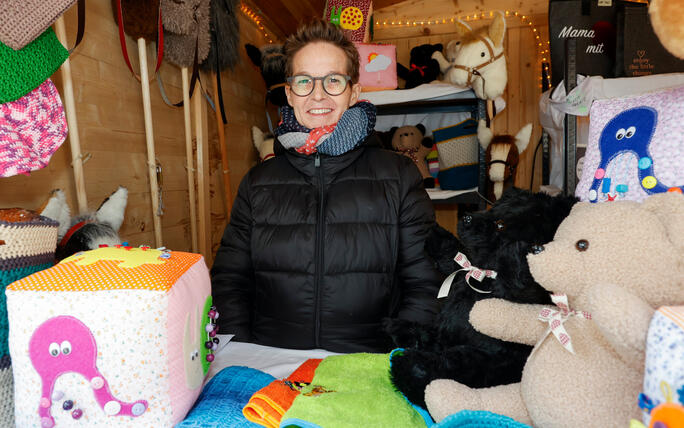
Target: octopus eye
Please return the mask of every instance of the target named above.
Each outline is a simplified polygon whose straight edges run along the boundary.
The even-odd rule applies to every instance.
[[[626,131],[625,137],[627,138],[631,138],[635,133],[636,131],[636,127],[632,126],[630,126]]]
[[[54,342],[49,345],[49,352],[51,356],[56,357],[60,354],[61,351],[60,348],[59,344],[58,344]]]
[[[626,133],[625,129],[621,128],[616,133],[615,138],[618,140],[622,140],[624,137]]]
[[[68,355],[71,353],[72,347],[69,341],[63,341],[61,344],[61,351],[64,355]]]
[[[589,242],[587,240],[583,239],[579,240],[578,240],[575,245],[577,250],[581,252],[585,251],[587,250],[589,246]]]

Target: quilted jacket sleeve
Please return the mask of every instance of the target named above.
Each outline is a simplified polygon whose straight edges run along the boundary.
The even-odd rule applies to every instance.
[[[252,212],[249,197],[249,180],[250,174],[246,174],[241,183],[231,213],[230,221],[225,230],[211,270],[212,293],[214,303],[220,313],[219,324],[222,334],[235,334],[235,340],[242,341],[251,341],[251,315],[254,292],[254,274],[250,246],[252,227]]]
[[[438,308],[437,293],[442,280],[442,274],[437,270],[425,251],[425,242],[429,229],[435,222],[434,208],[424,188],[422,177],[410,160],[406,158],[407,164],[404,169],[401,187],[402,198],[399,219],[399,254],[397,266],[401,290],[401,298],[399,307],[398,318],[424,323],[430,322]]]

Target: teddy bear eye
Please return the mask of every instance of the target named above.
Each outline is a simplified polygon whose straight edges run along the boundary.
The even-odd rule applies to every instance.
[[[589,242],[587,240],[581,239],[582,240],[578,240],[575,245],[577,250],[582,252],[587,250],[589,246]]]
[[[481,52],[481,57],[485,57],[485,52]]]
[[[506,227],[504,221],[502,220],[496,220],[495,223],[495,227],[497,231],[501,231],[505,230]]]

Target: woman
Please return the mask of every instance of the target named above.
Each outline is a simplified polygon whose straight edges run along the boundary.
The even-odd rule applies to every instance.
[[[322,348],[337,352],[386,351],[388,346],[381,329],[382,317],[394,317],[428,323],[437,309],[436,296],[441,277],[424,255],[424,241],[428,229],[434,222],[434,210],[423,188],[420,174],[409,158],[381,149],[373,133],[376,111],[372,104],[358,101],[360,93],[358,51],[337,27],[324,21],[314,21],[289,38],[285,44],[288,106],[281,108],[282,121],[276,130],[275,158],[252,168],[242,180],[212,271],[213,299],[221,314],[221,332],[237,335],[234,339],[287,348]]]

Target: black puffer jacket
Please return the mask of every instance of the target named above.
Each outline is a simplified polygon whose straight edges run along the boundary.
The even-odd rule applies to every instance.
[[[361,146],[340,156],[302,155],[292,149],[285,151],[276,140],[276,157],[251,169],[242,181],[211,272],[214,301],[220,313],[220,332],[237,335],[234,339],[287,348],[323,348],[338,352],[387,351],[380,325],[382,317],[395,317],[428,323],[437,309],[436,295],[442,278],[425,255],[424,242],[428,229],[434,222],[433,207],[422,185],[422,178],[409,158],[377,147],[377,137],[371,135]]]

